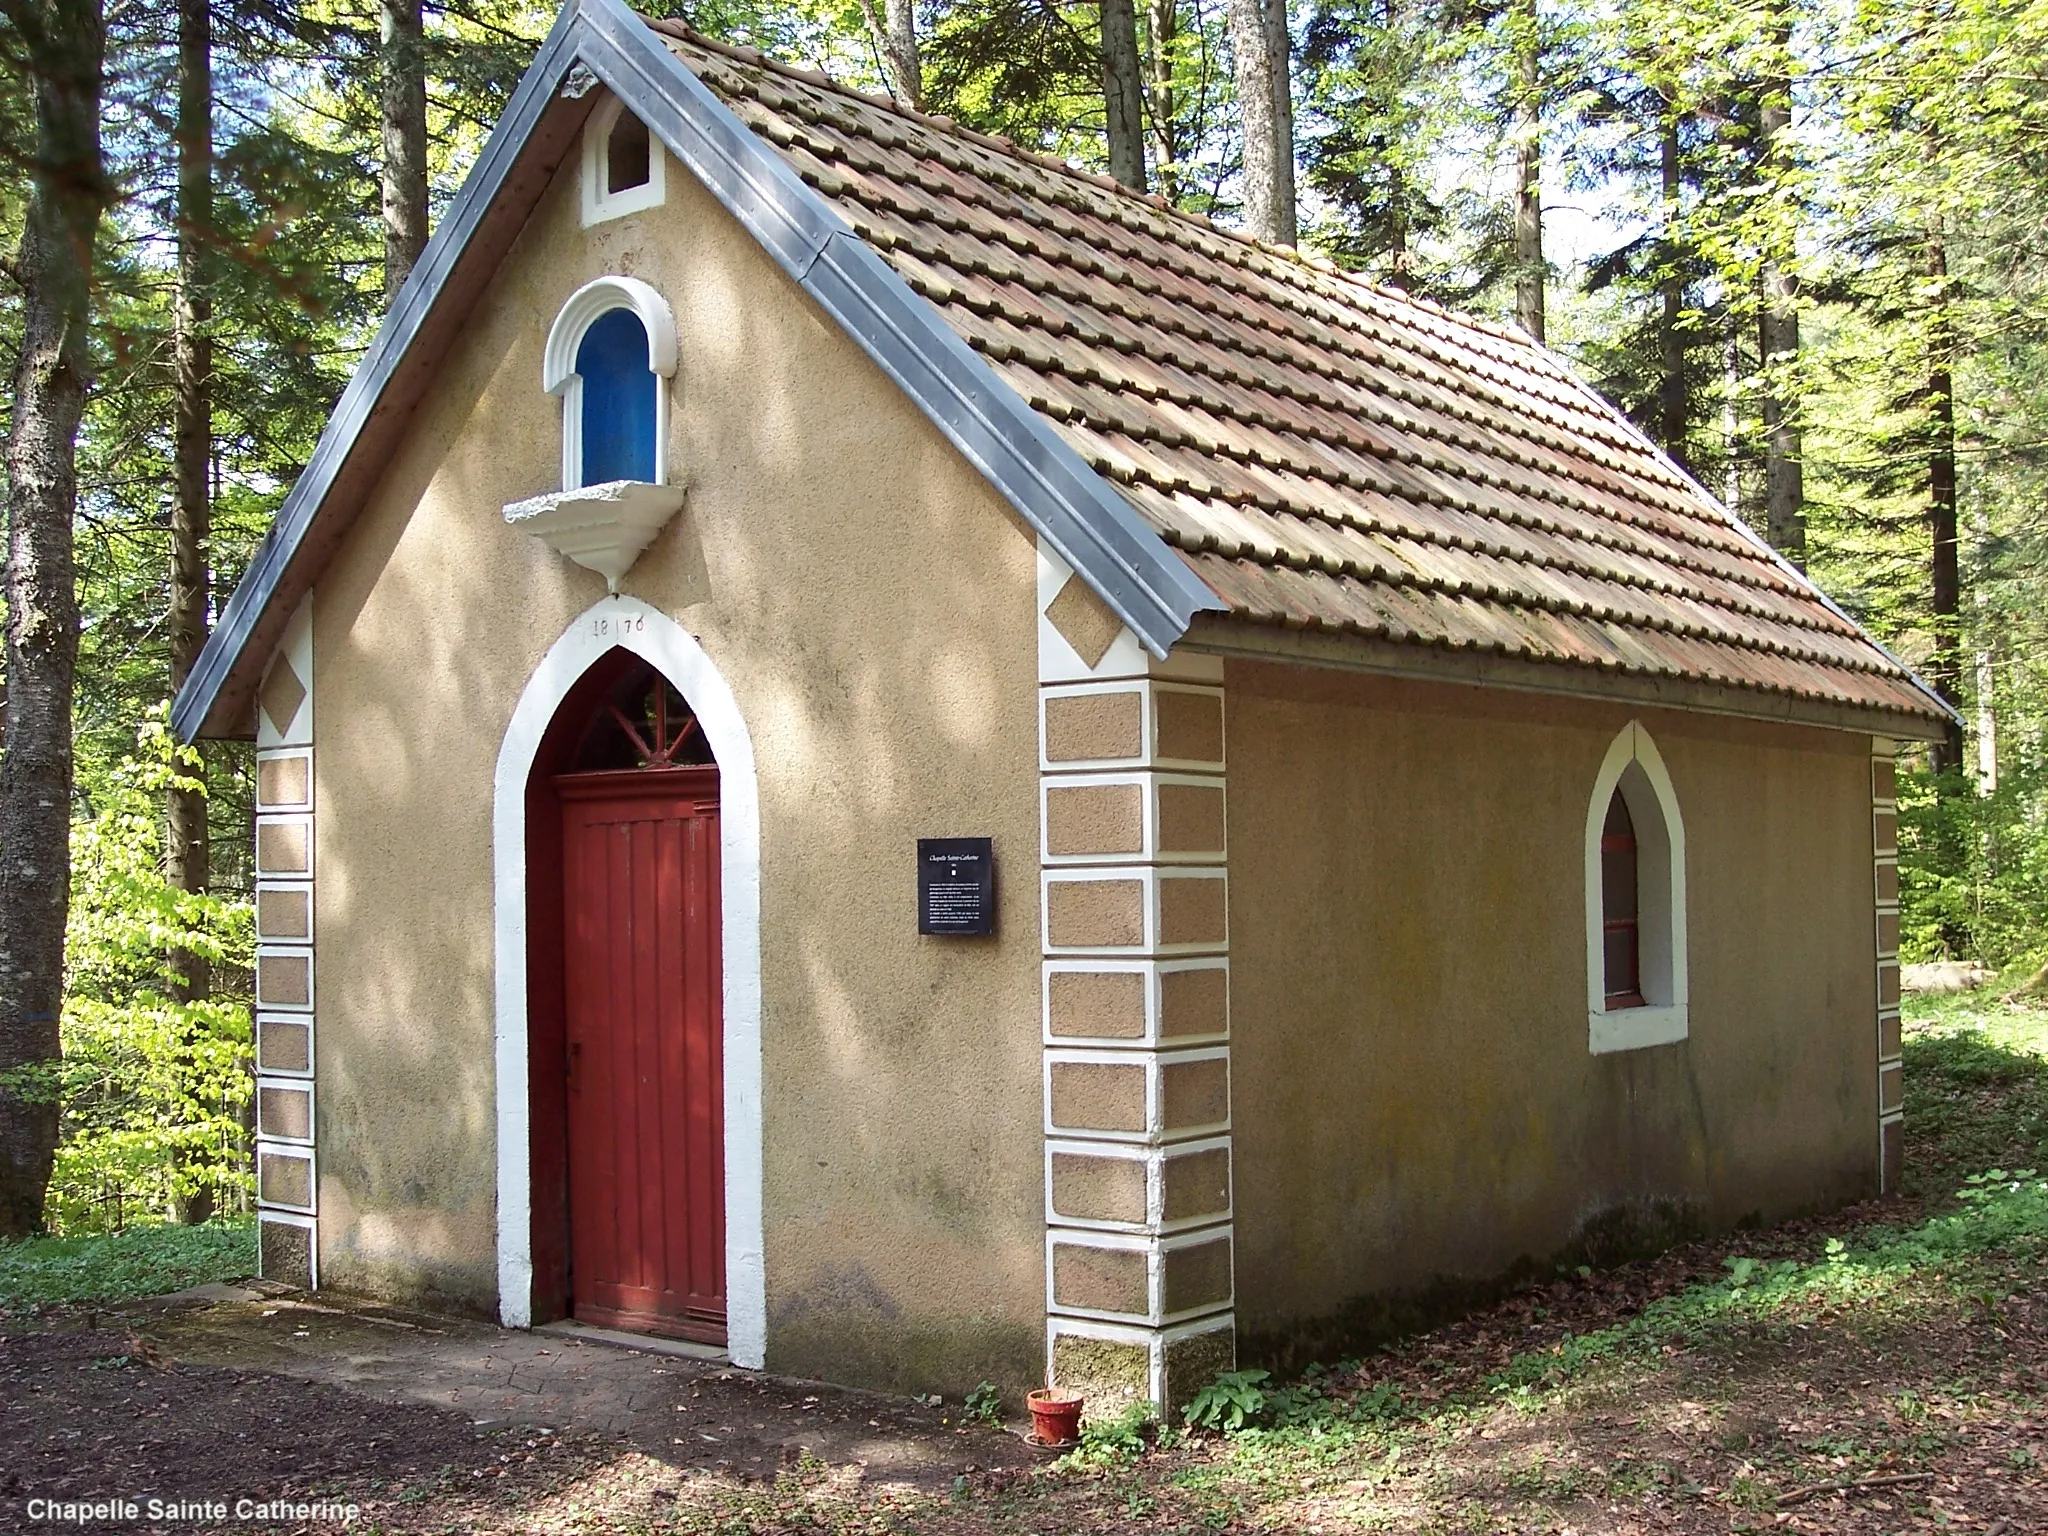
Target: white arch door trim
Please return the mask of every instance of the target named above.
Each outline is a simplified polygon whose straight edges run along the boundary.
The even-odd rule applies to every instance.
[[[573,622],[546,654],[523,691],[501,744],[494,780],[495,1028],[497,1156],[497,1260],[500,1320],[507,1328],[531,1326],[533,1278],[528,1017],[527,853],[526,791],[535,756],[562,700],[593,663],[614,648],[630,650],[674,683],[699,720],[720,770],[727,1328],[729,1357],[737,1365],[759,1369],[765,1361],[766,1321],[764,1257],[758,793],[751,739],[732,691],[696,640],[671,618],[638,599],[615,595],[599,602]]]

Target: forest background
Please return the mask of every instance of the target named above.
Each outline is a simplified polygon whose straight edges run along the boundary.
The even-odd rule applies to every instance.
[[[1961,728],[1909,761],[1901,786],[1905,958],[1969,957],[2031,971],[2048,938],[2048,92],[2048,0],[642,0],[641,8],[1016,140],[1420,296],[1516,323],[1563,352],[1668,452],[1922,674],[1959,712]],[[0,749],[0,1236],[244,1209],[248,1200],[251,762],[244,747],[173,748],[165,707],[324,425],[330,407],[553,17],[529,0],[176,0],[0,0],[0,262],[0,354],[9,358],[6,734]]]

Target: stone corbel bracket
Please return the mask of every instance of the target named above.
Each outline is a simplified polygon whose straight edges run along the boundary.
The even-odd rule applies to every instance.
[[[621,579],[686,501],[686,487],[634,481],[613,481],[579,489],[549,493],[504,506],[506,524],[535,536],[562,556],[605,577],[609,592],[617,593]]]

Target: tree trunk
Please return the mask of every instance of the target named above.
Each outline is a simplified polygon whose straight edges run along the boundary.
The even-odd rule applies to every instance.
[[[1960,708],[1960,587],[1956,436],[1953,390],[1954,325],[1949,306],[1947,265],[1944,235],[1938,229],[1927,238],[1924,255],[1933,307],[1929,318],[1930,368],[1927,390],[1930,430],[1928,465],[1932,611],[1935,628],[1934,652],[1929,680],[1941,698],[1953,708]],[[1951,722],[1934,755],[1937,771],[1961,768],[1964,757],[1960,723]]]
[[[168,616],[170,689],[174,696],[190,673],[207,638],[210,595],[210,470],[212,450],[210,306],[206,278],[213,229],[210,0],[179,0],[179,58],[177,119],[177,280],[174,357],[174,449],[170,599]],[[204,892],[209,878],[208,804],[204,791],[172,786],[167,795],[166,878],[172,889]],[[210,967],[204,956],[181,951],[170,956],[175,1001],[194,1002],[210,995]],[[203,1223],[213,1212],[211,1188],[178,1199],[177,1218],[189,1224]]]
[[[1768,252],[1763,270],[1763,305],[1759,318],[1759,349],[1763,386],[1761,413],[1765,439],[1765,516],[1768,541],[1795,564],[1804,567],[1803,471],[1796,372],[1800,344],[1796,276],[1791,266],[1796,247],[1796,229],[1771,227],[1766,234]],[[1765,184],[1781,166],[1784,141],[1792,119],[1790,78],[1782,76],[1766,82],[1759,114],[1759,157],[1765,168]],[[1774,20],[1774,41],[1779,58],[1790,59],[1790,20]]]
[[[1143,101],[1143,75],[1133,0],[1101,0],[1100,48],[1110,174],[1122,186],[1140,192],[1147,190]]]
[[[1519,6],[1517,18],[1527,33],[1517,39],[1515,132],[1517,164],[1516,239],[1516,315],[1520,327],[1539,343],[1545,340],[1545,296],[1546,280],[1541,221],[1541,51],[1534,0]]]
[[[1683,309],[1685,284],[1681,268],[1679,227],[1681,174],[1679,124],[1675,106],[1668,106],[1660,135],[1660,162],[1664,231],[1662,243],[1661,308],[1658,328],[1661,362],[1658,402],[1658,435],[1661,447],[1679,465],[1689,468],[1686,448],[1689,420],[1689,401]]]
[[[1178,30],[1177,0],[1148,0],[1148,108],[1154,151],[1154,168],[1161,193],[1171,201],[1179,199],[1183,185],[1180,167],[1180,137],[1178,129],[1178,102],[1174,85],[1174,53]]]
[[[1390,157],[1387,161],[1386,281],[1388,285],[1404,292],[1411,291],[1412,281],[1409,242],[1409,192],[1404,171],[1397,157]],[[1399,38],[1401,25],[1400,0],[1385,0],[1382,23],[1385,35],[1390,38]]]
[[[1278,227],[1284,236],[1278,243],[1292,247],[1298,240],[1297,196],[1291,66],[1292,57],[1289,0],[1264,0],[1269,70],[1273,94],[1272,123],[1275,186],[1279,208]]]
[[[1723,473],[1723,501],[1730,511],[1740,516],[1742,508],[1742,447],[1739,402],[1742,374],[1739,322],[1739,312],[1732,304],[1728,309],[1726,334],[1723,346],[1722,436],[1726,460]]]
[[[1243,215],[1247,232],[1268,243],[1292,247],[1297,242],[1288,39],[1285,0],[1228,0],[1228,24],[1236,67],[1238,113],[1243,139]]]
[[[428,237],[427,102],[421,0],[381,0],[383,177],[382,210],[385,233],[384,294],[387,307],[392,303],[423,250]]]
[[[99,0],[51,0],[32,10],[16,36],[33,84],[36,143],[18,259],[21,342],[13,378],[13,419],[8,445],[6,616],[7,731],[0,759],[0,1072],[58,1060],[68,898],[73,696],[79,625],[72,546],[76,496],[76,436],[90,381],[89,302],[96,232],[108,198],[99,134],[105,34]],[[0,1087],[0,1237],[21,1237],[40,1227],[59,1126],[55,1100]]]
[[[1975,652],[1975,711],[1978,794],[1988,797],[1996,793],[1998,785],[1998,734],[1996,704],[1996,650],[2002,637],[1988,605],[1985,579],[1980,575],[1973,584],[1972,605],[1977,648]],[[1990,519],[1981,490],[1973,496],[1973,539],[1981,561],[1992,537]]]
[[[917,34],[914,0],[886,0],[886,12],[878,12],[874,0],[860,0],[872,40],[889,80],[891,93],[899,103],[914,110],[921,110],[923,103],[921,59]]]

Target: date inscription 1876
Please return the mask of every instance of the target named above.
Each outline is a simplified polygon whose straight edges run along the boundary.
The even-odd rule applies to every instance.
[[[994,874],[991,838],[935,838],[918,840],[919,933],[927,935],[976,936],[994,933]]]

